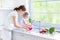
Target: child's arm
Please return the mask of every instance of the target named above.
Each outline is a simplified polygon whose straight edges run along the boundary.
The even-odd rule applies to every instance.
[[[28,22],[27,21],[27,20],[23,20],[23,23],[26,25],[32,25]]]

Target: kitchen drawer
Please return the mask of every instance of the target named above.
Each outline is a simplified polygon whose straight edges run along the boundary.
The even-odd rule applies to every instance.
[[[32,37],[26,34],[22,33],[18,33],[14,32],[13,35],[13,40],[33,40],[35,38],[33,37]]]

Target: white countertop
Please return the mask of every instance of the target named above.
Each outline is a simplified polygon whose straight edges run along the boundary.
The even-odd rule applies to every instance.
[[[21,30],[15,30],[12,32],[23,33],[35,36],[41,37],[54,40],[60,40],[60,33],[57,33],[56,31],[56,33],[52,35],[48,33],[44,33],[44,34],[33,31],[26,31],[28,32]]]

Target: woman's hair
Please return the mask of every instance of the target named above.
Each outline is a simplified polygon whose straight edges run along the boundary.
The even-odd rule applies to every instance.
[[[27,14],[28,16],[28,12],[25,12],[23,15],[24,18]]]
[[[24,5],[22,5],[13,9],[16,10],[20,10],[21,8],[22,11],[26,11],[26,9]]]

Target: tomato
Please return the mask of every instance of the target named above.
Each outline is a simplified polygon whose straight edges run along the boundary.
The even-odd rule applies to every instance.
[[[40,33],[46,33],[47,31],[43,29],[44,30],[40,30]]]
[[[32,27],[27,28],[30,30],[32,30]]]

